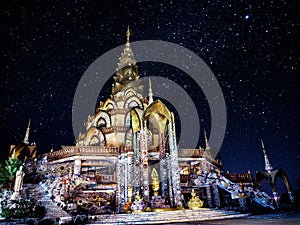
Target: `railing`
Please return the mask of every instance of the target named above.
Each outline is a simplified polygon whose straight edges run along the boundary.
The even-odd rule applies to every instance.
[[[78,150],[78,146],[67,146],[60,150],[56,151],[55,151],[48,153],[48,159],[49,161],[58,159],[67,157],[75,155],[75,154]]]
[[[190,158],[198,158],[203,156],[203,151],[199,149],[179,149],[178,151],[178,155],[179,157]]]
[[[60,150],[48,153],[48,160],[51,161],[68,157],[78,155],[97,155],[95,156],[102,155],[107,156],[112,155],[110,156],[115,155],[115,156],[119,154],[120,148],[116,147],[111,147],[93,146],[67,146]]]
[[[119,148],[117,147],[110,147],[92,146],[81,146],[80,145],[79,150],[80,155],[113,155],[118,155],[119,153]]]
[[[110,183],[114,183],[116,182],[113,175],[97,175],[96,178],[97,183],[100,184]]]
[[[62,148],[64,149],[48,153],[48,160],[51,161],[59,159],[77,155],[89,155],[102,156],[100,155],[107,156],[116,156],[120,154],[121,153],[125,153],[132,149],[132,147],[128,147],[124,146],[120,147],[114,147],[94,146],[66,146]],[[198,158],[203,157],[203,151],[199,149],[179,149],[178,153],[179,157],[184,158]],[[152,152],[158,152],[159,148],[155,148],[148,151]]]
[[[248,182],[246,181],[252,182],[253,180],[251,174],[247,173],[245,174],[226,174],[225,176],[229,179],[233,181],[235,181]]]

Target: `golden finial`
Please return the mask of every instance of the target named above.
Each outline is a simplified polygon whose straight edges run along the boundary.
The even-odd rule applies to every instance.
[[[204,130],[205,144],[205,150],[208,149],[209,151],[210,148],[207,136],[205,128]]]
[[[30,127],[31,119],[30,117],[26,131],[26,133],[23,141],[25,144],[29,144],[29,137]]]
[[[130,33],[129,25],[128,25],[126,34],[127,38],[127,43],[129,43],[129,39],[131,34]]]
[[[151,80],[149,77],[149,99],[148,103],[149,105],[153,102],[153,98],[152,87]]]

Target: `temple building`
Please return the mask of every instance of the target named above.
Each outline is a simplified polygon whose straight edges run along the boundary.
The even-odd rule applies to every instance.
[[[160,99],[154,100],[150,80],[149,81],[149,96],[142,96],[142,86],[139,80],[139,73],[133,51],[130,45],[130,32],[128,28],[127,34],[127,42],[118,64],[110,97],[100,103],[94,116],[88,116],[85,126],[87,131],[79,135],[76,146],[63,146],[61,150],[48,153],[48,171],[50,175],[64,177],[64,185],[72,186],[72,180],[77,179],[76,184],[88,183],[87,188],[81,188],[75,197],[77,204],[88,205],[87,199],[104,202],[111,204],[111,208],[117,212],[123,212],[127,204],[142,199],[153,207],[170,208],[179,208],[184,206],[184,194],[191,194],[193,186],[205,186],[205,181],[197,176],[216,176],[220,175],[221,163],[213,158],[210,153],[210,147],[205,133],[206,148],[190,149],[177,149],[174,115]],[[159,192],[155,191],[152,187],[159,182]],[[205,196],[207,191],[205,188]]]
[[[266,172],[257,172],[256,176],[257,186],[251,173],[237,174],[224,173],[220,154],[214,157],[210,154],[216,150],[211,148],[205,130],[203,132],[205,143],[204,149],[200,146],[196,149],[178,149],[174,114],[160,99],[154,99],[150,79],[148,96],[142,96],[143,87],[140,81],[138,68],[130,42],[130,33],[129,27],[126,34],[127,41],[118,63],[110,96],[98,105],[93,116],[89,115],[85,124],[85,131],[79,134],[75,146],[64,146],[59,150],[36,156],[37,149],[35,144],[29,144],[30,119],[24,140],[20,144],[11,147],[10,158],[18,158],[25,162],[26,172],[25,181],[41,185],[50,200],[68,212],[86,212],[93,214],[153,211],[166,211],[178,209],[199,209],[200,207],[238,209],[242,211],[247,211],[246,198],[251,199],[251,204],[270,209],[275,209],[272,198],[261,190],[261,184],[264,178],[271,184],[275,201],[277,196],[276,181],[279,177],[286,183],[291,199],[293,198],[288,180],[282,169],[274,171],[269,161],[262,142],[266,168]]]
[[[265,164],[265,171],[256,171],[256,176],[257,186],[259,190],[262,190],[262,184],[263,180],[266,180],[269,184],[271,186],[275,202],[276,202],[277,205],[279,203],[277,187],[276,184],[278,179],[281,179],[284,183],[287,189],[289,197],[292,202],[294,201],[294,196],[293,196],[291,187],[290,182],[284,170],[284,169],[281,168],[274,170],[268,158],[266,151],[265,146],[262,140],[261,139],[261,144],[262,146]]]
[[[36,156],[37,151],[37,147],[35,143],[31,143],[30,145],[29,138],[30,128],[30,124],[31,120],[29,119],[28,125],[27,127],[25,136],[22,142],[21,142],[16,145],[11,145],[10,148],[9,157],[12,158],[17,158],[24,162],[25,161],[28,159],[33,158]]]

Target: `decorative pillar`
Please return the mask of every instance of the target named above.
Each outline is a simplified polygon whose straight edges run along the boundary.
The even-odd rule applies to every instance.
[[[167,164],[165,148],[165,142],[164,138],[165,138],[163,133],[160,133],[159,136],[159,145],[160,163],[160,172],[161,190],[161,196],[164,198],[166,198],[168,194],[168,179],[167,168]]]
[[[176,140],[175,125],[174,119],[174,115],[175,114],[171,113],[171,121],[169,121],[168,128],[169,138],[170,152],[171,166],[170,164],[171,169],[172,179],[172,187],[173,191],[174,201],[176,207],[182,207],[181,189],[180,184],[180,173],[178,163],[178,153]]]
[[[238,199],[240,208],[244,213],[246,210],[246,205],[245,198],[244,197],[239,197]]]
[[[168,181],[167,164],[167,160],[165,156],[164,158],[160,160],[160,172],[161,188],[161,195],[163,198],[167,197],[168,193]]]
[[[116,209],[117,213],[121,213],[123,210],[121,208],[122,201],[121,190],[121,174],[120,161],[120,157],[117,159],[116,166],[117,181],[118,187],[117,185],[116,196]]]
[[[289,196],[290,199],[293,204],[294,202],[294,197],[292,192],[288,192]]]
[[[220,199],[218,189],[217,183],[214,181],[212,184],[212,188],[213,196],[214,206],[219,208],[220,206]]]
[[[278,205],[279,204],[278,197],[278,192],[273,192],[274,200],[275,200],[275,204]]]
[[[81,173],[81,159],[75,159],[74,162],[74,175],[75,175],[79,176]]]
[[[166,163],[167,171],[168,181],[167,179],[168,184],[169,194],[170,206],[173,207],[174,207],[174,200],[172,186],[171,170],[170,161],[170,157],[168,153],[166,153]]]
[[[142,178],[141,176],[142,182],[142,194],[144,201],[148,202],[150,200],[149,197],[149,186],[148,163],[148,159],[147,140],[147,134],[145,129],[144,131],[143,127],[140,131],[140,141],[141,159],[141,164]]]
[[[165,156],[165,144],[164,135],[165,134],[161,133],[159,135],[159,155],[160,159],[163,159]]]
[[[134,185],[133,192],[133,196],[135,199],[136,194],[139,193],[140,186],[141,186],[140,182],[141,176],[141,158],[139,141],[140,141],[139,133],[135,132],[134,131],[133,138],[133,146],[134,156],[133,160],[134,166],[133,171],[134,175],[133,176],[133,187]]]
[[[124,153],[123,156],[123,164],[124,168],[123,172],[124,178],[124,199],[126,203],[128,200],[128,157],[127,153]]]
[[[125,168],[124,156],[122,153],[119,157],[118,164],[118,173],[117,177],[118,187],[118,203],[119,211],[120,213],[124,212],[124,208],[123,207],[126,201],[125,196],[125,178],[124,174],[126,173]]]
[[[212,202],[212,200],[211,187],[212,186],[208,185],[206,187],[207,200],[209,208],[212,208],[213,207]]]
[[[128,186],[127,188],[128,192],[127,197],[130,198],[132,196],[133,184],[134,171],[133,154],[132,150],[131,148],[127,155],[127,170],[128,174],[127,177],[128,181],[127,186]],[[131,192],[131,196],[129,196],[129,191]],[[127,200],[129,201],[129,199]]]

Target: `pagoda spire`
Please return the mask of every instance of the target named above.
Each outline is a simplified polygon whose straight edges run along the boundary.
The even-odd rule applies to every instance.
[[[128,25],[126,33],[126,37],[127,41],[125,47],[117,64],[116,74],[114,76],[115,83],[113,85],[112,89],[112,93],[113,95],[122,90],[130,83],[133,81],[138,81],[139,79],[139,75],[136,63],[137,63],[130,45],[130,39],[131,33]]]
[[[210,148],[207,136],[205,128],[204,130],[205,144],[205,150],[210,150]]]
[[[152,87],[151,80],[149,77],[149,100],[148,105],[149,105],[153,102],[153,98]]]
[[[273,168],[270,163],[268,157],[266,153],[266,151],[263,140],[261,138],[261,143],[264,155],[265,166],[265,170],[270,173],[273,169]]]
[[[127,40],[123,53],[121,55],[120,60],[118,64],[118,68],[119,70],[126,66],[131,65],[135,65],[136,63],[135,57],[130,45],[130,39],[131,33],[128,25],[126,33]]]
[[[128,25],[126,34],[127,38],[127,42],[126,45],[129,44],[130,46],[130,34],[131,36],[129,25]]]
[[[23,142],[28,145],[29,143],[29,137],[30,127],[31,119],[29,119],[28,126],[27,127],[25,136]]]

